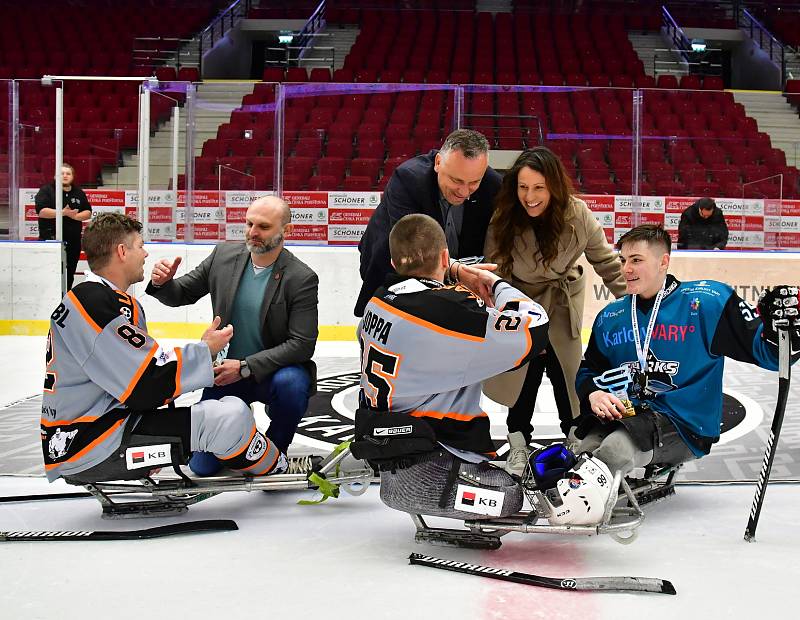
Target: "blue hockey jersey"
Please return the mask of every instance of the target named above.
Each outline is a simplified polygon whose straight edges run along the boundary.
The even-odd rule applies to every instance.
[[[722,380],[725,356],[777,371],[777,347],[760,338],[763,328],[755,308],[741,299],[729,285],[710,280],[680,282],[668,274],[664,296],[655,322],[648,352],[646,377],[639,372],[631,318],[631,296],[627,295],[609,304],[595,319],[590,341],[576,379],[576,387],[584,412],[589,412],[588,395],[598,389],[592,379],[608,369],[627,366],[635,378],[627,393],[634,405],[646,405],[670,418],[694,454],[699,457],[709,452],[711,444],[719,439],[722,414]],[[638,325],[643,343],[654,300],[637,298]]]

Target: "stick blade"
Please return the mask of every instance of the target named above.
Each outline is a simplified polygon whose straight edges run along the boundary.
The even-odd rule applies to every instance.
[[[101,531],[80,530],[76,531],[65,530],[11,531],[0,531],[0,542],[68,541],[113,541],[151,539],[183,534],[216,531],[229,531],[239,529],[234,520],[199,520],[135,530]]]
[[[574,584],[572,588],[578,591],[604,591],[627,592],[642,592],[675,595],[677,590],[670,581],[657,578],[642,577],[611,576],[605,577],[574,578],[569,580]]]
[[[677,595],[676,590],[674,586],[671,582],[667,580],[663,580],[662,593],[670,595]]]
[[[135,537],[139,539],[148,539],[183,534],[216,531],[233,531],[238,530],[238,526],[235,521],[227,519],[215,519],[211,520],[200,520],[154,527],[136,531]]]
[[[620,576],[579,578],[565,578],[549,577],[443,559],[415,553],[408,556],[409,563],[434,568],[528,585],[561,590],[606,592],[643,592],[676,595],[676,589],[670,581],[655,578]]]

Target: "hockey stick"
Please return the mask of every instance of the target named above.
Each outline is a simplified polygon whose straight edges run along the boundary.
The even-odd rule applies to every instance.
[[[669,594],[676,594],[675,588],[670,581],[653,578],[627,577],[618,576],[606,577],[574,578],[554,578],[454,561],[413,553],[409,557],[409,563],[517,583],[561,590],[586,591],[603,591],[646,592]]]
[[[73,492],[42,494],[21,495],[11,496],[0,496],[0,504],[5,503],[20,503],[40,501],[51,501],[69,499],[91,498],[95,496],[87,491],[77,491]],[[107,491],[106,494],[110,496],[124,494],[126,491]]]
[[[767,445],[747,526],[744,535],[744,539],[749,542],[754,541],[759,518],[771,470],[784,417],[791,376],[790,363],[790,334],[787,327],[778,327],[779,344],[779,383],[777,401]]]
[[[239,530],[234,520],[221,520],[205,520],[193,521],[136,530],[118,531],[0,531],[0,542],[61,541],[93,541],[132,540],[156,538],[182,534],[211,531],[226,531]]]
[[[65,492],[67,493],[43,494],[24,495],[10,496],[6,496],[0,497],[0,503],[30,502],[35,501],[47,501],[65,499],[88,498],[93,497],[91,493],[87,492]]]

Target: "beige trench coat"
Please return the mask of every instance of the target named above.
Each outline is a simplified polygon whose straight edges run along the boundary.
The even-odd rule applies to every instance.
[[[517,238],[512,251],[513,261],[512,273],[499,273],[516,287],[543,306],[549,317],[549,338],[554,351],[560,362],[568,386],[573,418],[579,414],[579,402],[574,388],[576,375],[582,356],[581,329],[585,292],[585,279],[582,266],[576,264],[582,253],[616,298],[625,294],[625,285],[617,256],[607,241],[603,230],[583,200],[574,197],[559,243],[558,255],[548,267],[544,268],[536,258],[537,243],[532,228]],[[483,392],[492,399],[507,406],[512,406],[519,396],[528,367],[526,363],[520,368],[486,380],[483,384]],[[493,224],[487,234],[485,253],[488,259],[496,249]]]

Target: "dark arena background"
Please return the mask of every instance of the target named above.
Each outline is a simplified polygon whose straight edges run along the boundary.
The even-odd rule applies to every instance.
[[[416,545],[408,516],[383,506],[374,483],[362,497],[344,496],[313,506],[297,505],[313,492],[225,493],[190,509],[190,515],[133,522],[103,521],[95,499],[9,502],[2,498],[74,491],[75,487],[44,479],[39,423],[48,318],[62,296],[64,259],[59,241],[40,241],[34,196],[69,162],[95,213],[123,212],[144,222],[147,279],[156,260],[181,256],[180,276],[201,262],[218,242],[244,240],[246,208],[258,197],[280,194],[293,208],[289,249],[319,274],[318,387],[288,455],[326,454],[352,436],[360,360],[352,310],[361,284],[357,246],[395,168],[411,157],[437,149],[454,128],[478,129],[490,141],[489,165],[503,175],[522,150],[543,144],[556,153],[611,244],[639,223],[662,224],[677,242],[680,213],[701,198],[714,198],[731,233],[724,251],[674,250],[670,269],[680,280],[711,278],[729,283],[748,304],[773,285],[800,280],[800,2],[577,0],[386,0],[348,1],[190,0],[0,0],[0,353],[0,618],[59,618],[204,616],[310,618],[648,618],[701,617],[749,618],[767,608],[793,616],[800,550],[796,511],[800,464],[799,387],[791,386],[756,545],[741,541],[770,431],[778,388],[777,374],[730,360],[725,365],[723,431],[710,456],[684,465],[677,475],[676,496],[648,505],[638,541],[624,547],[605,537],[508,534],[500,551],[488,552]],[[670,579],[677,597],[553,591],[406,566],[411,551],[549,576],[636,575]],[[152,541],[3,543],[3,532],[124,530],[201,519],[234,518],[240,531]],[[144,292],[146,282],[132,286],[158,342],[173,346],[197,339],[213,317],[208,296],[189,308],[167,308]],[[552,388],[545,378],[534,412],[534,443],[562,441]],[[613,296],[586,263],[583,343],[596,314]],[[483,397],[500,462],[508,452],[505,407]],[[81,282],[89,268],[82,255],[74,281]],[[179,406],[197,402],[200,392],[181,396]],[[263,407],[255,407],[260,426],[268,423]]]

